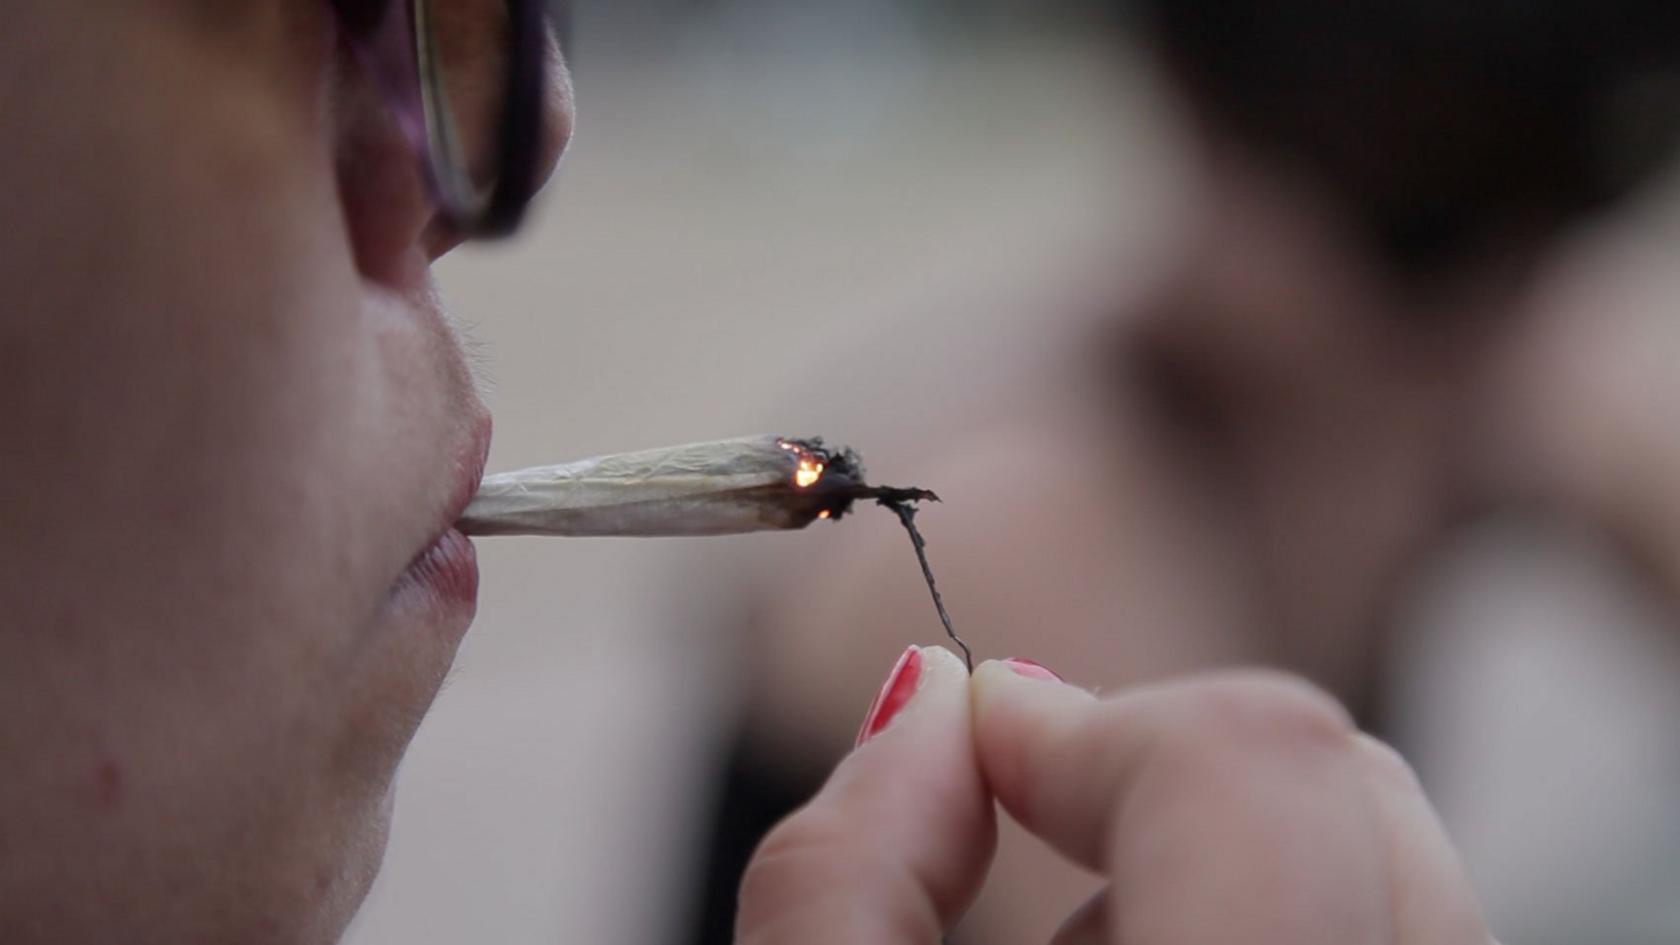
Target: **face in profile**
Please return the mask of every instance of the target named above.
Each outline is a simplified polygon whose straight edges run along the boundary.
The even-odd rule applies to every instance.
[[[0,115],[20,146],[0,155],[0,271],[12,294],[0,318],[0,758],[0,941],[334,941],[360,902],[383,854],[394,770],[473,616],[477,576],[471,546],[450,527],[475,486],[488,447],[489,421],[427,268],[462,236],[439,209],[386,98],[345,43],[335,6],[318,0],[154,0],[90,12],[47,0],[23,0],[0,41],[0,82],[29,94],[0,97]],[[454,61],[495,69],[498,5],[475,0],[431,0]],[[557,68],[534,165],[546,177],[571,127],[563,68]],[[457,101],[464,128],[492,96]]]

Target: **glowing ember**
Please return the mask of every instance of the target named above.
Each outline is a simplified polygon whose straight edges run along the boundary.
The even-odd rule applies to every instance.
[[[818,518],[825,520],[831,518],[831,510],[825,509],[818,512]]]
[[[781,448],[793,454],[797,459],[798,464],[794,474],[794,482],[798,488],[807,488],[815,484],[820,480],[825,468],[825,461],[810,450],[794,443],[784,441],[779,444]]]

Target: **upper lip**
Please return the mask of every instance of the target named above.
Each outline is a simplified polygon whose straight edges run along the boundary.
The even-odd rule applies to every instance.
[[[454,526],[478,490],[486,467],[492,432],[492,422],[487,412],[472,424],[470,436],[458,454],[456,466],[459,472],[459,477],[445,512],[445,519],[441,524],[439,534]]]
[[[492,434],[492,421],[486,412],[474,424],[467,451],[463,456],[463,467],[465,474],[451,509],[449,521],[451,525],[458,520],[480,487],[486,469]]]

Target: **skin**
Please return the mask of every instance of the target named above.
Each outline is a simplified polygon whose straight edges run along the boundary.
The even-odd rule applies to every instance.
[[[45,0],[10,4],[0,54],[0,116],[14,143],[0,159],[0,276],[11,292],[0,323],[0,689],[0,936],[6,942],[334,942],[372,882],[385,843],[394,771],[471,618],[471,603],[435,595],[404,572],[444,529],[486,446],[487,416],[427,268],[458,239],[436,224],[410,153],[394,135],[379,98],[337,45],[329,8],[313,0],[103,3],[97,13]],[[555,88],[544,168],[552,167],[571,125],[569,93]],[[449,15],[472,22],[470,6],[454,2]]]

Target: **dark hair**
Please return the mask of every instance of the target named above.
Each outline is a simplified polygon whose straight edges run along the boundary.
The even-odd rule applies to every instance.
[[[1482,242],[1512,228],[1553,228],[1625,192],[1665,159],[1680,122],[1680,0],[1146,0],[1146,14],[1173,67],[1199,106],[1218,123],[1318,175],[1355,213],[1385,256],[1404,270],[1429,270],[1449,265]]]

